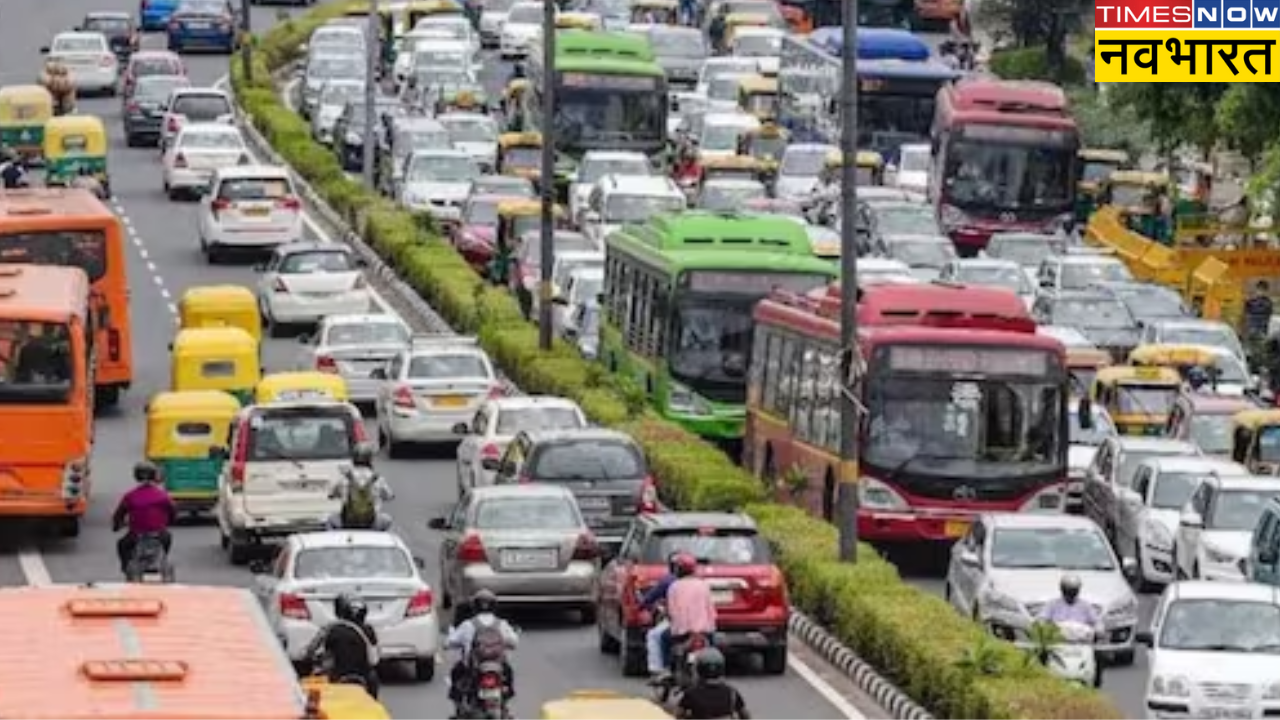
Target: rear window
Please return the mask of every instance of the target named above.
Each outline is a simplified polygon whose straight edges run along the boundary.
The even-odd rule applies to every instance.
[[[378,322],[360,324],[348,323],[330,326],[324,341],[328,345],[369,345],[397,343],[401,344],[409,342],[409,334],[403,326],[397,324]]]
[[[175,100],[172,111],[185,116],[192,121],[213,121],[223,116],[233,114],[229,101],[222,95],[197,95],[185,94]]]
[[[616,441],[583,439],[550,443],[540,448],[531,467],[532,476],[541,481],[551,481],[637,479],[646,474],[644,460],[633,445]]]
[[[473,527],[478,530],[517,530],[524,529],[573,530],[582,527],[581,520],[573,505],[566,497],[538,497],[518,498],[512,497],[481,501],[477,507]]]
[[[703,530],[684,530],[654,534],[645,545],[643,561],[647,564],[665,564],[670,556],[677,552],[689,553],[704,563],[718,565],[752,565],[773,564],[771,553],[766,542],[753,530],[711,528]]]
[[[107,270],[107,246],[105,232],[88,230],[44,231],[33,230],[28,232],[8,233],[0,235],[0,263],[19,263],[78,267],[84,271],[91,282],[96,282],[104,276]]]
[[[194,128],[182,133],[179,138],[177,145],[183,148],[201,150],[234,150],[243,148],[243,141],[237,132],[226,132],[203,128]]]
[[[388,547],[346,546],[310,549],[299,552],[295,560],[293,575],[297,580],[366,578],[370,579],[391,578],[411,578],[414,574],[412,561],[401,549]]]
[[[260,410],[250,419],[248,446],[248,461],[309,460],[343,460],[351,458],[355,419],[345,406],[323,407],[276,408]]]
[[[408,377],[414,379],[470,379],[490,377],[489,368],[482,358],[474,354],[433,354],[412,357],[408,372]]]
[[[132,72],[135,77],[141,77],[159,75],[180,75],[180,67],[178,62],[171,58],[153,57],[151,58],[139,58],[132,61]]]
[[[88,31],[102,32],[107,35],[115,35],[127,33],[131,30],[131,22],[126,18],[89,18],[83,26]]]
[[[348,253],[341,251],[316,251],[289,254],[281,262],[277,272],[288,274],[305,274],[335,272],[347,272],[355,269],[354,263]]]
[[[177,425],[175,429],[176,434],[182,437],[205,437],[212,435],[212,428],[210,424],[201,422],[184,422]]]
[[[224,180],[219,187],[218,198],[232,201],[245,200],[275,200],[292,196],[292,190],[289,180],[282,178],[237,178]]]
[[[134,92],[134,97],[138,102],[163,103],[175,88],[190,86],[190,81],[182,76],[163,74],[149,76],[144,80],[139,82]]]
[[[202,364],[201,369],[202,376],[206,378],[223,378],[234,377],[236,373],[236,363],[232,361],[209,361]]]
[[[522,431],[567,429],[583,427],[579,414],[574,409],[561,407],[555,408],[531,407],[533,408],[505,409],[500,412],[496,429],[498,433],[504,435],[514,435]]]

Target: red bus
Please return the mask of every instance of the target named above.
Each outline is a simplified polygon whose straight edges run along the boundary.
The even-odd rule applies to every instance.
[[[885,543],[954,540],[965,532],[972,514],[990,511],[1062,512],[1069,440],[1067,423],[1068,383],[1064,346],[1053,338],[1005,327],[1018,322],[1001,296],[987,313],[978,311],[978,288],[886,285],[863,291],[859,310],[886,303],[881,294],[918,289],[923,307],[938,298],[971,295],[963,314],[918,312],[915,322],[870,324],[859,328],[858,350],[863,363],[854,391],[864,414],[859,425],[860,489],[859,533],[863,539]],[[754,351],[749,377],[743,464],[761,478],[773,482],[805,474],[809,510],[831,520],[839,465],[841,379],[840,375],[838,291],[833,288],[826,298],[778,292],[755,307]]]
[[[1005,231],[1052,232],[1070,226],[1074,220],[1078,150],[1082,139],[1065,94],[1058,86],[1043,82],[967,79],[945,86],[938,93],[932,132],[934,157],[930,193],[936,200],[940,221],[962,255],[974,254],[985,246],[992,233]]]

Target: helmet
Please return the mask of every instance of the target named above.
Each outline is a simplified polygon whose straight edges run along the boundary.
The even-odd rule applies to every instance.
[[[347,593],[343,593],[336,598],[334,604],[336,618],[357,624],[363,624],[367,616],[368,609],[366,604],[360,597]]]
[[[671,560],[674,573],[677,577],[686,577],[692,575],[696,571],[697,565],[697,559],[692,555],[686,552],[679,552]]]
[[[477,614],[482,613],[492,613],[496,610],[497,604],[497,597],[492,591],[485,589],[481,589],[474,594],[471,601],[473,612]]]
[[[157,482],[160,478],[160,474],[158,468],[152,463],[148,461],[141,461],[134,465],[133,474],[135,481],[140,483],[147,482]]]
[[[357,442],[352,449],[352,460],[354,465],[358,467],[372,467],[374,457],[376,453],[376,446],[370,442]]]
[[[713,647],[707,647],[697,652],[694,659],[694,667],[697,677],[702,680],[720,680],[725,676],[726,662],[724,655],[717,649]]]
[[[1074,574],[1066,574],[1061,578],[1060,585],[1060,589],[1063,597],[1069,601],[1074,601],[1079,595],[1081,591],[1082,582],[1079,576]]]

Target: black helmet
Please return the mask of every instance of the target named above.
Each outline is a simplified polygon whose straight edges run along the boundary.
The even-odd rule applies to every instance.
[[[708,647],[697,652],[694,661],[696,675],[699,679],[713,681],[722,679],[725,675],[726,663],[724,655],[717,649],[713,647]]]
[[[376,446],[370,442],[357,442],[352,449],[352,461],[355,466],[368,468],[372,467],[374,458],[376,454]]]
[[[159,480],[160,476],[158,468],[152,463],[148,461],[141,461],[135,464],[133,471],[133,475],[136,482],[155,482]]]
[[[485,589],[481,589],[475,593],[471,600],[472,611],[477,614],[484,613],[492,613],[496,610],[497,604],[497,597],[492,591]]]
[[[1081,578],[1077,575],[1073,574],[1066,574],[1061,578],[1060,585],[1061,592],[1064,598],[1072,602],[1079,596],[1082,586]]]
[[[334,604],[336,618],[357,624],[363,624],[367,616],[368,609],[366,604],[360,597],[347,593],[343,593],[336,598]]]

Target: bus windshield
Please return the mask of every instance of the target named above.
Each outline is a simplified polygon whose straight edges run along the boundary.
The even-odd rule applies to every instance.
[[[752,307],[758,298],[744,297],[730,300],[711,298],[699,299],[687,298],[676,305],[669,364],[672,377],[695,392],[712,400],[729,403],[745,403],[745,386],[753,335]]]
[[[64,324],[2,318],[0,322],[0,404],[59,403],[67,400],[73,384],[74,358],[69,327]]]
[[[557,107],[555,126],[557,137],[568,147],[617,147],[618,142],[627,147],[665,142],[667,102],[660,78],[647,76],[599,75],[566,72],[560,74],[560,82],[555,91]]]
[[[31,230],[31,231],[0,234],[0,263],[21,263],[41,265],[77,267],[84,270],[90,282],[97,282],[105,275],[107,268],[106,233],[96,230]]]
[[[982,139],[955,139],[946,152],[945,189],[948,202],[959,207],[974,207],[1000,210],[1049,209],[1069,208],[1073,200],[1074,187],[1073,172],[1076,160],[1074,148],[1069,146],[1044,146],[1028,143],[996,142],[986,136]]]

